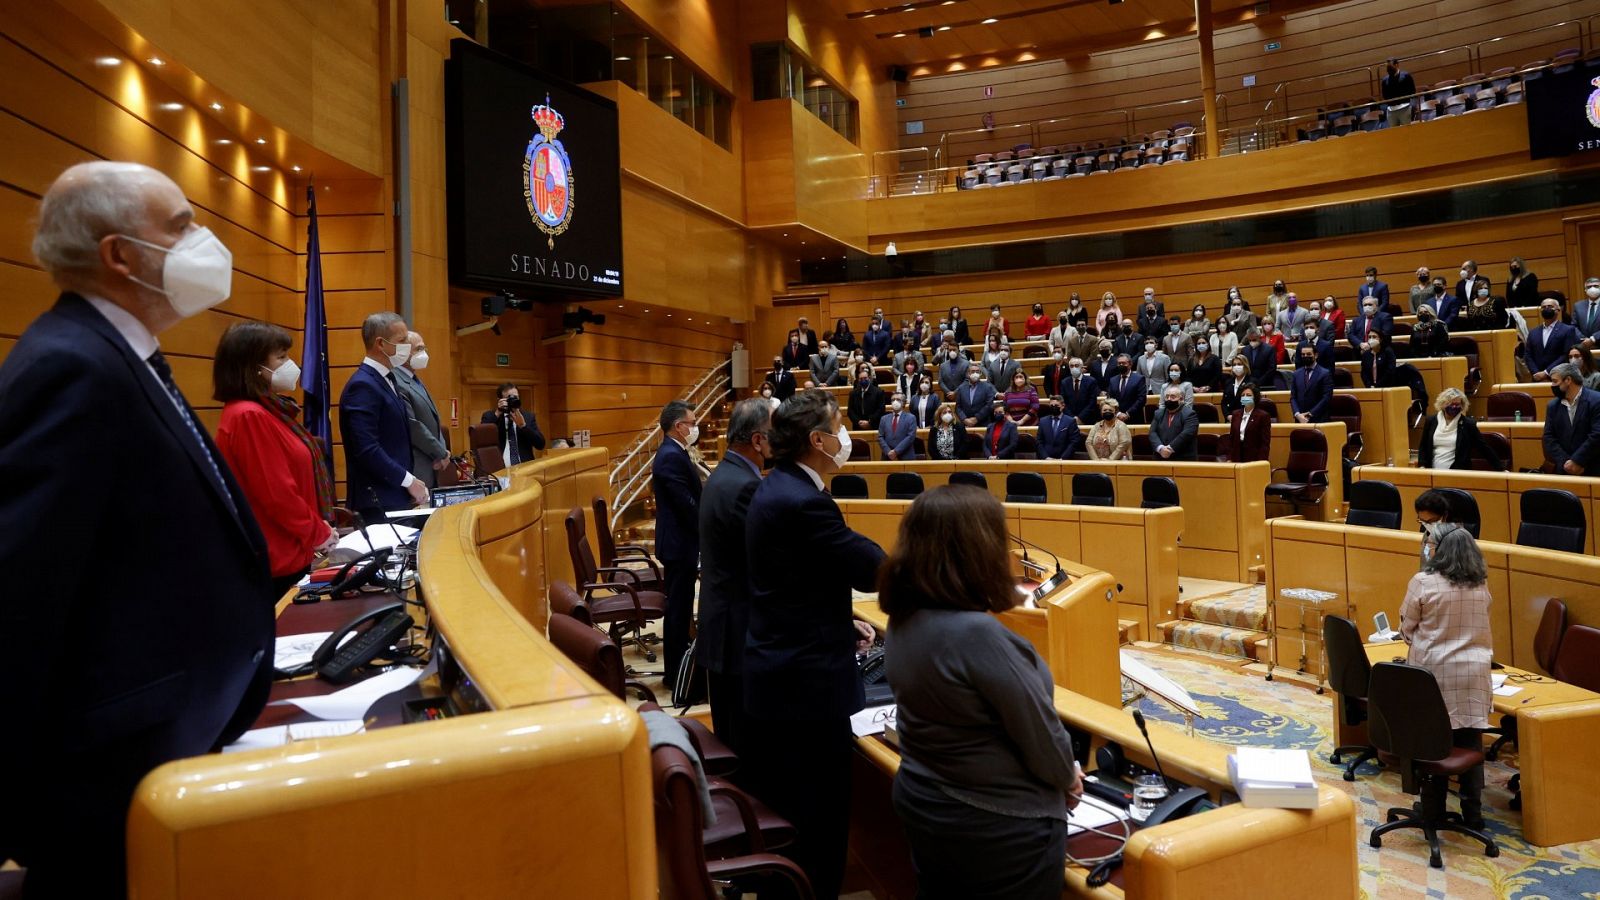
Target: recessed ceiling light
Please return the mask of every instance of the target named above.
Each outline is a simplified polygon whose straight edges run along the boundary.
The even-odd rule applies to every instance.
[[[159,104],[159,108],[166,111],[180,111],[184,108],[183,104],[175,102],[167,102]]]
[[[151,57],[147,59],[147,63],[153,66],[160,67],[165,65],[166,61],[158,57]]]
[[[940,26],[937,30],[941,32],[950,30],[952,26],[946,25]]]
[[[997,18],[991,17],[983,19],[981,24],[994,24],[999,21]]]
[[[670,54],[665,54],[667,55],[663,55],[662,59],[667,60],[673,60],[674,56]]]
[[[631,61],[632,58],[629,56],[619,56],[614,58],[617,61]]]
[[[222,145],[228,145],[233,142],[229,139],[223,138],[225,139],[218,139],[215,143]]]
[[[270,166],[261,165],[256,166],[251,166],[252,171],[259,172],[267,172],[271,171]]]
[[[898,32],[891,35],[892,37],[897,38],[902,38],[906,36],[905,32]]]
[[[103,56],[94,58],[94,65],[102,67],[114,67],[120,65],[122,61],[119,57]]]
[[[257,138],[254,142],[258,145],[265,145],[268,141],[264,138]]]
[[[222,111],[225,107],[219,102],[213,102],[209,104],[209,108],[215,111]]]
[[[302,171],[301,167],[297,165],[291,167],[291,171],[298,172]]]

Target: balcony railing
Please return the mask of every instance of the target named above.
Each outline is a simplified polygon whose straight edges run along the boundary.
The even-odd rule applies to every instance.
[[[628,508],[642,498],[649,486],[654,454],[660,445],[663,433],[657,421],[631,443],[629,448],[612,468],[608,482],[614,493],[611,515],[614,523],[620,521]],[[727,397],[731,380],[731,360],[724,360],[708,370],[678,398],[689,404],[696,422],[700,421]]]

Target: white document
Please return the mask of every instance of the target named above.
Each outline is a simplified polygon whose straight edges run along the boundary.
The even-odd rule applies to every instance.
[[[319,738],[343,736],[362,732],[365,727],[364,721],[359,719],[305,723],[277,726],[247,731],[234,743],[222,748],[223,754],[280,746],[289,742]]]
[[[1184,688],[1139,660],[1125,649],[1119,651],[1121,675],[1137,684],[1151,694],[1173,706],[1199,718],[1207,718],[1192,696]]]
[[[332,632],[318,632],[276,637],[274,666],[284,671],[309,663],[314,653],[327,638],[331,637]]]
[[[1303,750],[1265,748],[1241,746],[1236,749],[1234,754],[1237,758],[1236,770],[1239,781],[1261,786],[1274,787],[1279,786],[1294,787],[1315,786],[1308,753]]]
[[[1520,692],[1522,688],[1517,686],[1504,685],[1506,686],[1497,687],[1493,689],[1493,693],[1498,696],[1506,697],[1514,695]]]
[[[882,734],[887,727],[895,723],[896,709],[894,704],[883,706],[866,708],[852,715],[850,719],[852,730],[856,737],[861,737]]]
[[[1077,807],[1069,812],[1069,835],[1076,834],[1089,828],[1094,828],[1109,831],[1114,834],[1120,834],[1124,826],[1117,824],[1125,818],[1123,814],[1093,795],[1085,793]]]
[[[374,548],[394,547],[407,542],[417,533],[418,529],[391,523],[381,523],[367,527],[367,533],[371,538],[371,547],[360,530],[353,531],[338,541],[338,548],[354,551],[358,553],[365,553]]]
[[[275,701],[270,705],[293,705],[323,720],[362,719],[370,707],[378,700],[413,683],[433,667],[431,663],[429,668],[399,667],[327,695],[291,698]]]
[[[1502,687],[1505,683],[1507,679],[1507,675],[1502,673],[1498,674],[1491,674],[1491,682],[1492,688],[1497,689]]]

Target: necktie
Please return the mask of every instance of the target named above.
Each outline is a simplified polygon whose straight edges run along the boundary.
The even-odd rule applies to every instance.
[[[512,415],[508,410],[504,419],[506,439],[507,458],[506,462],[508,467],[517,465],[521,462],[518,436],[515,430],[515,424]]]
[[[215,483],[230,511],[237,517],[238,510],[219,468],[190,412],[189,407],[175,383],[171,369],[161,352],[157,350],[147,360],[176,406],[180,415],[206,460],[213,475]]]

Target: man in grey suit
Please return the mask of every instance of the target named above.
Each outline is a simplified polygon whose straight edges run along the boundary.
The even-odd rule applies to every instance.
[[[704,485],[698,511],[701,542],[700,564],[699,627],[694,656],[707,673],[713,727],[718,737],[737,753],[744,727],[742,670],[750,606],[749,567],[745,538],[746,522],[750,501],[761,481],[762,466],[771,455],[769,437],[771,407],[764,399],[752,398],[738,402],[732,411],[727,433],[728,451]]]
[[[840,360],[837,352],[825,340],[820,343],[817,351],[811,356],[808,364],[812,381],[819,387],[831,386],[844,383],[840,375]]]
[[[437,473],[448,465],[449,453],[437,408],[416,373],[428,365],[428,356],[425,344],[420,334],[414,331],[408,333],[407,339],[413,347],[408,363],[393,369],[399,395],[406,403],[409,416],[409,431],[411,450],[410,472],[430,489],[437,486]]]

